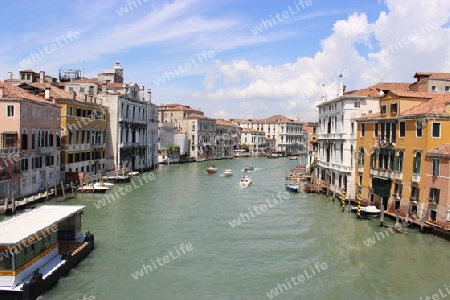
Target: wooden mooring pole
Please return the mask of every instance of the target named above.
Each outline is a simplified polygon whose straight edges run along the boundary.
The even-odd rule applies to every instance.
[[[382,203],[380,206],[380,226],[382,226],[383,228],[384,224],[384,206]]]

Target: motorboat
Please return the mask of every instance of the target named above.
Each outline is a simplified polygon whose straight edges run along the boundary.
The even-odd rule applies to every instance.
[[[252,184],[252,178],[250,176],[246,175],[242,177],[240,181],[240,186],[246,187]]]
[[[216,169],[215,165],[213,165],[206,170],[208,174],[215,174],[217,171],[217,167]]]
[[[286,190],[291,192],[298,193],[299,191],[299,185],[297,184],[286,184]]]
[[[131,171],[127,174],[130,176],[138,176],[139,175],[139,171]]]
[[[229,177],[233,176],[233,171],[230,169],[225,169],[223,174],[224,174],[225,177]]]
[[[245,166],[244,169],[245,172],[250,171],[254,171],[254,167],[252,166]]]
[[[115,183],[100,181],[94,181],[93,183],[95,187],[103,186],[106,187],[111,188],[114,184]]]
[[[373,205],[368,205],[370,206],[361,206],[360,209],[360,214],[364,216],[370,216],[375,217],[380,215],[381,210],[377,208]],[[355,213],[357,212],[358,207],[356,206],[352,206],[351,211]]]
[[[86,185],[78,187],[77,192],[84,193],[103,193],[107,192],[110,188],[105,186],[97,185],[91,183],[91,184]]]

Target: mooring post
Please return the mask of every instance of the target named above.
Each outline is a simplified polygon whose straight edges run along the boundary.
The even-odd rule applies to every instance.
[[[361,206],[361,188],[358,189],[357,202],[357,218],[361,218],[360,214]]]
[[[65,193],[64,185],[62,180],[61,180],[62,194],[64,200],[66,200]]]
[[[380,226],[384,226],[384,206],[382,203],[380,206]]]
[[[346,192],[344,188],[342,191],[341,201],[342,207],[342,212],[346,211],[345,210],[345,204]]]

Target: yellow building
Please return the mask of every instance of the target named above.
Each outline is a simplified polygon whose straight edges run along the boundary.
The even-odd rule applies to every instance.
[[[426,180],[425,163],[425,155],[433,149],[445,143],[450,143],[450,106],[446,106],[450,101],[450,94],[443,94],[398,90],[385,91],[380,100],[380,113],[364,116],[357,119],[357,142],[358,162],[355,168],[356,179],[355,183],[361,191],[363,202],[373,203],[379,207],[383,205],[384,210],[393,213],[399,209],[401,216],[409,216],[413,219],[423,216],[426,221],[431,218],[428,206],[430,187]],[[448,198],[448,195],[441,195],[442,198]]]
[[[19,86],[35,94],[42,94],[43,98],[50,101],[53,101],[61,107],[61,171],[66,171],[66,181],[78,181],[87,174],[92,180],[95,175],[104,175],[107,168],[105,156],[106,152],[107,107],[101,105],[97,103],[88,101],[79,97],[73,92],[69,92],[58,88],[50,83],[36,82],[31,83],[24,83]]]

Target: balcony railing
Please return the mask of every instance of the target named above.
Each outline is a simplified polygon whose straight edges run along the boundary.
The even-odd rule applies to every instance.
[[[20,148],[14,147],[10,148],[0,148],[0,155],[9,155],[13,154],[20,153]]]
[[[416,183],[420,183],[420,174],[416,174],[414,173],[413,172],[411,181]]]
[[[394,178],[398,180],[402,180],[403,178],[403,172],[397,171],[395,171],[394,174]]]
[[[358,172],[363,173],[364,171],[364,167],[359,165],[358,166]]]
[[[91,143],[91,145],[90,143],[91,149],[97,149],[106,148],[106,144],[104,143]]]
[[[370,168],[370,174],[374,176],[379,176],[379,171],[373,168]]]
[[[50,146],[51,147],[38,147],[37,149],[39,154],[50,154],[54,152],[54,147]]]

